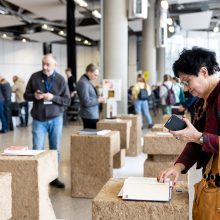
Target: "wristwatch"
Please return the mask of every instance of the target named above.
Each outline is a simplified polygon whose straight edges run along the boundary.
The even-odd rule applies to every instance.
[[[199,143],[202,145],[204,142],[204,138],[203,133],[202,135],[199,139]]]

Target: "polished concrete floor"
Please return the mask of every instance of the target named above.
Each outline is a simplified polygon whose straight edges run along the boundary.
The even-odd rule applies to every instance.
[[[70,138],[72,131],[81,129],[81,125],[69,124],[63,127],[63,132],[61,148],[61,159],[59,169],[59,175],[61,180],[65,182],[67,188],[63,189],[50,188],[50,196],[56,215],[58,219],[75,220],[92,220],[92,199],[84,199],[72,198],[70,195]],[[6,134],[0,134],[0,150],[4,149],[5,147],[13,145],[22,145],[29,146],[31,149],[32,144],[31,125],[26,128],[16,128],[14,132],[9,132]],[[113,177],[143,176],[143,167],[144,161],[148,156],[142,153],[137,157],[126,157],[125,166],[120,169],[113,169]],[[191,211],[191,207],[193,195],[193,185],[200,175],[193,169],[191,170],[189,183],[190,185],[190,213]],[[147,133],[147,129],[143,129],[143,134]],[[47,142],[45,146],[48,146]]]

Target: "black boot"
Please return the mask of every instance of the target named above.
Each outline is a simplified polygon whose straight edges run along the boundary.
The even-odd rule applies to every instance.
[[[50,181],[50,186],[52,186],[58,188],[65,188],[65,184],[62,182],[57,178],[56,179],[51,182]]]

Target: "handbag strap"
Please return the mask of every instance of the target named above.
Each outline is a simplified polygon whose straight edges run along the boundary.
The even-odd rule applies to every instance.
[[[214,154],[212,154],[212,155],[206,166],[206,168],[204,174],[207,178],[211,170],[213,162],[214,156]]]

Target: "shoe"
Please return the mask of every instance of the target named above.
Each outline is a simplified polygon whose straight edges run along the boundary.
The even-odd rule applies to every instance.
[[[148,128],[152,128],[154,124],[150,124],[149,123]]]
[[[50,186],[52,186],[58,188],[65,188],[65,184],[62,182],[57,178],[56,179],[51,182],[50,181]]]
[[[0,133],[7,133],[9,131],[7,130],[0,130]]]

